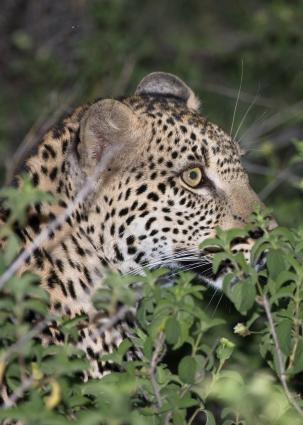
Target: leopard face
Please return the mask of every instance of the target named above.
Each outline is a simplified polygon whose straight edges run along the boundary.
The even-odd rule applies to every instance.
[[[222,275],[214,276],[211,270],[211,257],[200,253],[198,246],[203,240],[214,235],[216,226],[226,229],[244,226],[259,200],[249,184],[248,177],[241,163],[239,145],[216,125],[211,123],[198,112],[194,95],[186,85],[174,77],[163,74],[152,75],[143,80],[135,96],[116,101],[106,107],[106,112],[102,111],[102,105],[93,105],[82,120],[81,140],[78,149],[80,161],[74,163],[75,168],[89,175],[93,170],[110,144],[121,146],[121,157],[112,159],[107,165],[103,178],[90,204],[89,220],[94,226],[94,237],[98,244],[99,254],[107,266],[122,273],[139,273],[146,267],[151,269],[162,266],[175,270],[192,270],[198,272],[206,282],[221,287]],[[249,239],[233,247],[235,251],[242,250],[248,261],[253,240]],[[109,120],[114,134],[109,134],[111,130],[102,128],[105,119]],[[177,96],[173,90],[179,84]],[[114,128],[123,129],[122,134]]]
[[[100,214],[93,212],[91,217],[102,238],[102,257],[122,273],[140,272],[144,266],[150,268],[164,266],[174,269],[190,269],[199,271],[206,281],[220,285],[220,278],[212,276],[210,258],[201,255],[198,248],[200,242],[214,235],[216,225],[226,229],[234,227],[242,227],[247,221],[256,204],[260,201],[249,185],[248,177],[241,164],[239,148],[235,142],[219,128],[208,121],[195,111],[188,109],[173,99],[160,99],[146,96],[143,101],[139,98],[132,98],[126,102],[145,123],[148,130],[145,137],[140,138],[137,148],[131,161],[114,175],[110,176],[93,203],[99,206]],[[241,249],[249,260],[251,240],[234,249]]]

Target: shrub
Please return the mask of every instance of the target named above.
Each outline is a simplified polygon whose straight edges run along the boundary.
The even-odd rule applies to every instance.
[[[234,269],[224,277],[223,291],[237,311],[210,311],[206,304],[209,294],[204,284],[190,272],[175,273],[162,269],[151,271],[146,270],[143,276],[124,276],[109,274],[105,285],[96,294],[93,301],[98,309],[106,309],[110,318],[107,328],[114,325],[136,306],[137,325],[130,336],[111,354],[103,355],[103,360],[114,362],[121,369],[101,379],[84,382],[81,372],[89,366],[83,352],[75,348],[77,328],[86,317],[61,317],[57,319],[64,338],[62,345],[43,346],[37,336],[52,318],[48,310],[48,295],[37,283],[37,277],[28,272],[18,276],[12,273],[4,274],[18,252],[18,241],[13,229],[16,220],[24,224],[27,204],[46,198],[25,180],[21,188],[22,196],[14,189],[6,189],[1,194],[6,197],[5,205],[14,213],[8,223],[1,228],[1,236],[7,239],[0,260],[1,273],[0,354],[0,377],[3,391],[5,381],[9,393],[0,411],[0,417],[18,419],[27,424],[92,424],[191,424],[195,423],[218,424],[274,424],[293,425],[302,423],[303,403],[299,395],[302,390],[299,377],[303,369],[303,241],[303,228],[289,229],[278,227],[269,233],[266,229],[267,214],[257,210],[252,219],[252,224],[243,230],[235,229],[224,232],[218,228],[216,237],[203,242],[200,248],[215,247],[221,251],[214,256],[213,269],[217,270],[222,262],[230,261]],[[243,237],[255,227],[263,230],[263,235],[256,243],[252,252],[251,264],[247,264],[242,253],[232,254],[232,240],[236,237]],[[140,360],[127,361],[125,355],[132,346],[140,355]],[[266,254],[266,268],[258,268],[258,259]]]

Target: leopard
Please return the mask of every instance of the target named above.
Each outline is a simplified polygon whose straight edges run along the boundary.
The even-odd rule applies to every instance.
[[[213,254],[199,250],[199,244],[206,239],[215,236],[217,226],[223,229],[244,228],[256,206],[262,203],[250,184],[241,159],[243,152],[237,141],[200,112],[200,101],[191,88],[177,76],[163,72],[154,72],[144,77],[132,95],[115,98],[102,98],[75,108],[72,113],[48,131],[38,144],[35,152],[25,161],[25,168],[34,187],[51,195],[53,199],[38,202],[29,207],[26,225],[16,230],[24,251],[29,253],[19,273],[29,270],[39,276],[40,285],[49,293],[51,317],[76,317],[85,314],[88,318],[86,325],[79,330],[77,346],[85,352],[90,364],[84,379],[99,378],[115,369],[113,363],[99,360],[102,354],[112,352],[127,336],[132,317],[125,318],[110,329],[106,329],[108,317],[94,306],[92,299],[97,290],[103,286],[108,272],[139,275],[145,270],[163,267],[172,272],[192,268],[206,285],[221,289],[225,270],[214,273],[211,266]],[[236,241],[232,250],[243,253],[248,262],[256,236],[252,236]],[[48,341],[57,344],[62,343],[62,336],[54,324],[48,328]],[[98,326],[105,326],[102,332],[96,333],[96,315],[99,319]],[[41,233],[45,236],[36,243]]]

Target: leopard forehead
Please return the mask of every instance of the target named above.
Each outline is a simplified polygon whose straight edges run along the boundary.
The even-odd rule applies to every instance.
[[[149,129],[149,136],[140,138],[136,151],[131,151],[127,163],[128,165],[133,159],[134,167],[129,167],[132,171],[136,169],[153,170],[152,179],[154,181],[157,170],[166,168],[178,172],[188,165],[196,163],[206,167],[210,167],[224,179],[246,178],[240,159],[240,149],[238,144],[220,128],[206,119],[202,114],[186,107],[184,103],[173,97],[163,96],[135,96],[123,99],[124,103],[131,107],[134,111]],[[122,168],[120,172],[124,173],[126,169]]]

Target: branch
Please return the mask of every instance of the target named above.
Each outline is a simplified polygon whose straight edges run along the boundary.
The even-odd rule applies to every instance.
[[[22,141],[19,145],[13,156],[6,161],[6,172],[5,185],[11,185],[14,177],[33,149],[39,143],[40,139],[46,131],[54,125],[67,110],[68,108],[74,101],[80,92],[80,86],[74,86],[71,91],[62,95],[54,100],[52,95],[47,101],[48,105],[39,116]]]
[[[31,330],[24,335],[20,337],[17,341],[6,350],[0,359],[0,364],[8,360],[9,356],[14,353],[16,352],[18,353],[20,348],[22,349],[27,342],[31,339],[37,336],[50,322],[53,318],[49,317],[47,317],[41,321],[36,324]]]
[[[34,381],[35,380],[32,377],[25,379],[15,390],[10,396],[7,395],[5,387],[4,388],[1,394],[4,400],[4,402],[0,407],[2,409],[6,409],[15,406],[18,399],[23,396],[26,391],[30,388]]]
[[[285,108],[270,117],[262,123],[254,124],[250,128],[246,130],[246,135],[243,139],[244,145],[249,147],[256,139],[261,137],[265,135],[274,130],[285,123],[291,119],[302,116],[303,99],[296,103]]]
[[[276,175],[277,176],[261,190],[258,195],[259,195],[260,199],[264,201],[270,194],[274,191],[287,179],[288,181],[292,181],[293,184],[298,184],[301,180],[298,176],[296,180],[295,180],[293,175],[289,172],[289,167],[280,172],[280,173]]]
[[[156,380],[156,369],[159,362],[163,356],[163,348],[165,339],[165,335],[162,331],[159,335],[159,336],[158,340],[155,346],[155,348],[151,361],[149,372],[153,389],[157,402],[158,408],[161,408],[163,404],[159,389],[158,384]]]
[[[209,92],[218,94],[229,98],[236,99],[238,95],[238,90],[227,86],[216,83],[208,82],[203,82],[203,90]],[[272,109],[276,108],[276,105],[273,99],[267,98],[260,96],[258,96],[256,100],[256,96],[241,90],[239,97],[239,101],[246,103],[250,103],[254,101],[256,105],[264,106],[264,107]]]

